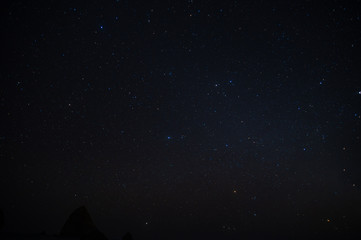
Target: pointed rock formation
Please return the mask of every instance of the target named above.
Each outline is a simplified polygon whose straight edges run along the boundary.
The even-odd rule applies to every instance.
[[[75,210],[69,217],[63,227],[60,234],[63,237],[76,237],[81,239],[82,240],[107,240],[107,239],[104,234],[97,229],[90,216],[87,210],[84,206],[82,206]]]
[[[128,232],[123,236],[122,240],[133,240],[133,239],[132,235]]]

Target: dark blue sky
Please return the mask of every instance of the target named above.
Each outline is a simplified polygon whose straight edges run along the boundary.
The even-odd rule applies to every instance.
[[[0,141],[1,161],[0,173],[1,205],[6,217],[6,231],[58,233],[69,212],[81,205],[85,205],[101,230],[109,237],[120,237],[127,231],[131,231],[136,239],[174,239],[182,234],[188,238],[203,236],[226,239],[250,236],[290,236],[300,234],[317,237],[336,236],[345,239],[360,230],[361,136],[361,20],[360,1],[196,1],[10,1],[1,9],[2,57],[0,95],[2,120]]]

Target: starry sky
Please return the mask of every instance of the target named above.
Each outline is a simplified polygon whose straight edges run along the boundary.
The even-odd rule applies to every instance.
[[[255,239],[306,235],[315,237],[340,236],[346,239],[359,232],[361,221],[361,20],[360,1],[208,1],[192,0],[170,1],[135,1],[127,0],[105,1],[16,1],[5,2],[1,10],[2,55],[0,90],[1,117],[0,146],[0,208],[4,210],[6,231],[58,233],[69,214],[78,206],[85,205],[99,229],[110,238],[119,239],[129,230],[136,239]]]

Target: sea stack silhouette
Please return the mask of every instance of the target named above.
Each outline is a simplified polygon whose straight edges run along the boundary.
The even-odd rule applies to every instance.
[[[122,240],[133,240],[133,239],[132,235],[128,232],[123,236]]]
[[[68,218],[63,227],[60,233],[60,237],[67,237],[78,238],[82,240],[108,240],[103,233],[99,231],[93,222],[88,211],[85,206],[81,206],[74,211]]]

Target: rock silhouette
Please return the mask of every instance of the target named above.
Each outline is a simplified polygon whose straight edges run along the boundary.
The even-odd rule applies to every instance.
[[[87,210],[84,206],[82,206],[75,210],[69,217],[65,223],[60,233],[60,236],[65,237],[74,237],[78,238],[82,240],[107,240],[107,239],[104,234],[97,229],[90,216]]]
[[[122,240],[133,240],[133,239],[132,235],[128,232],[123,236]]]

